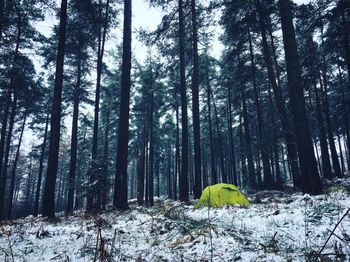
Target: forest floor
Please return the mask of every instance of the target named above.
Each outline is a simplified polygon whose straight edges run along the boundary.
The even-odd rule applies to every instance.
[[[0,225],[0,261],[71,261],[75,262],[104,261],[226,261],[315,261],[320,250],[325,246],[320,255],[321,261],[350,261],[350,215],[347,211],[350,207],[350,179],[337,181],[328,187],[325,194],[317,196],[303,195],[299,193],[289,194],[277,191],[264,191],[248,196],[252,206],[245,208],[228,206],[221,208],[194,208],[195,201],[190,205],[185,205],[180,202],[162,199],[157,200],[155,206],[151,208],[139,207],[131,203],[131,209],[125,212],[109,211],[98,216],[89,216],[80,211],[71,217],[59,216],[57,221],[51,222],[38,218],[30,217],[6,222]]]

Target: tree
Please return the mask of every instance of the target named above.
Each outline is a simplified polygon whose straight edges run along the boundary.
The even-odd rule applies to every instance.
[[[201,194],[202,189],[201,182],[201,159],[200,136],[200,130],[199,107],[199,67],[198,62],[199,64],[198,53],[198,40],[197,25],[196,4],[196,0],[191,0],[192,21],[193,45],[193,65],[192,88],[192,101],[193,123],[193,130],[194,150],[195,170],[194,187],[193,191],[194,195],[194,198],[199,198]]]
[[[0,76],[2,89],[0,94],[3,99],[3,110],[0,114],[2,119],[0,145],[0,218],[3,214],[3,209],[8,177],[8,169],[10,157],[10,147],[16,122],[16,118],[22,108],[28,106],[23,101],[23,97],[30,95],[29,89],[32,88],[33,93],[37,92],[34,78],[36,73],[32,62],[28,57],[24,50],[31,48],[34,44],[42,42],[43,38],[32,25],[32,22],[39,21],[42,19],[40,10],[37,5],[37,1],[22,3],[15,1],[10,1],[3,8],[6,15],[0,19],[3,24],[2,31],[3,35],[1,49],[0,60],[1,65]],[[30,102],[35,104],[39,96]]]
[[[183,7],[183,0],[178,0],[179,24],[178,32],[179,50],[179,58],[180,64],[179,68],[180,72],[180,79],[181,109],[182,117],[181,115],[182,133],[181,171],[179,181],[179,201],[189,201],[188,169],[188,125],[187,104],[186,87],[185,64],[185,41],[184,37],[185,35]]]
[[[267,17],[262,4],[260,1],[257,1],[257,9],[259,16],[259,24],[262,37],[262,45],[265,64],[267,69],[268,77],[271,87],[272,87],[277,109],[281,120],[282,129],[286,144],[288,155],[290,162],[291,169],[294,185],[294,187],[300,187],[300,176],[298,156],[294,133],[293,129],[292,124],[288,115],[288,111],[286,105],[286,100],[283,94],[282,88],[276,81],[276,75],[279,80],[279,75],[277,70],[278,67],[273,40],[272,33],[271,34],[271,43],[274,54],[272,54],[268,45],[267,37],[266,32],[266,23]],[[274,64],[272,57],[275,57],[275,62]]]
[[[121,88],[120,110],[119,115],[119,127],[118,136],[116,168],[113,205],[117,208],[123,210],[128,209],[128,185],[127,181],[128,153],[128,145],[129,115],[130,92],[131,82],[130,78],[131,64],[131,40],[132,4],[132,0],[124,0],[124,14],[123,37],[123,60],[122,65]]]
[[[78,145],[78,131],[79,109],[82,102],[90,103],[86,89],[88,86],[88,81],[86,80],[91,70],[91,56],[89,52],[89,48],[93,48],[95,43],[95,38],[91,37],[94,33],[95,11],[93,3],[90,1],[72,0],[70,4],[70,11],[72,17],[68,18],[67,25],[66,56],[66,64],[73,68],[72,80],[75,82],[71,84],[74,86],[72,95],[73,105],[72,130],[71,137],[70,164],[68,183],[68,199],[66,211],[67,214],[71,214],[73,210],[74,195],[76,184],[77,155]]]
[[[302,180],[302,188],[304,193],[318,194],[322,193],[322,184],[318,173],[316,160],[307,119],[305,106],[305,102],[301,80],[301,72],[300,65],[298,60],[297,47],[292,17],[291,5],[289,0],[279,0],[280,13],[281,19],[284,46],[287,72],[291,107],[298,151],[300,163],[300,168]]]
[[[110,0],[106,0],[104,13],[103,10],[103,5],[101,0],[100,0],[98,8],[98,27],[97,34],[98,44],[97,55],[96,86],[94,112],[94,118],[93,135],[91,159],[90,184],[92,184],[97,180],[97,192],[89,192],[88,196],[87,207],[88,210],[93,210],[97,211],[101,209],[101,205],[103,201],[103,192],[105,192],[106,186],[104,183],[106,182],[105,176],[108,174],[101,174],[97,171],[101,169],[101,157],[98,156],[99,132],[99,119],[100,107],[101,85],[103,69],[103,61],[105,50],[105,46],[107,35],[107,33],[111,23],[110,12],[111,14],[110,5]],[[97,198],[94,202],[94,200],[97,196]]]
[[[61,4],[60,15],[59,37],[56,61],[56,65],[55,82],[51,113],[50,126],[51,134],[50,132],[48,166],[45,184],[43,202],[43,216],[51,218],[55,218],[55,189],[58,164],[58,157],[60,137],[61,104],[62,96],[63,70],[65,50],[67,14],[67,0],[62,0]]]

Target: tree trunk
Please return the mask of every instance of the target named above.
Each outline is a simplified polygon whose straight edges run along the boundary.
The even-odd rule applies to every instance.
[[[139,206],[142,206],[144,203],[144,189],[145,183],[144,185],[145,177],[144,167],[145,163],[144,162],[145,156],[144,141],[141,147],[140,153],[137,160],[137,201]]]
[[[106,120],[104,136],[104,142],[103,159],[103,163],[104,167],[105,175],[108,176],[109,158],[109,140],[110,120],[110,113],[109,104],[107,107],[106,117]],[[108,189],[107,183],[102,193],[102,210],[105,210],[106,208],[107,199],[108,195],[109,187]],[[107,182],[107,179],[105,179],[105,182]]]
[[[208,154],[205,154],[204,146],[203,143],[201,148],[202,152],[202,158],[203,174],[203,188],[207,187],[209,184],[209,178],[208,169],[209,171],[208,164]]]
[[[215,160],[214,147],[212,126],[211,109],[211,91],[209,77],[208,62],[207,60],[206,67],[206,88],[207,98],[208,118],[209,132],[210,152],[210,169],[211,175],[210,173],[211,180],[211,184],[217,184],[218,180],[216,171]]]
[[[93,136],[92,155],[92,160],[96,160],[97,155],[98,137],[98,132],[100,101],[101,85],[101,81],[103,61],[104,52],[105,46],[105,42],[107,31],[108,24],[109,6],[109,0],[107,0],[106,7],[104,22],[104,25],[102,26],[102,11],[100,10],[99,34],[98,39],[98,44],[97,63],[97,67],[96,74],[97,72],[96,85],[95,94],[94,117]],[[103,28],[103,32],[101,32],[101,26]],[[100,3],[101,6],[101,0]]]
[[[83,138],[81,144],[81,149],[78,155],[79,156],[79,160],[77,164],[77,173],[76,180],[80,182],[81,181],[82,173],[82,167],[81,169],[82,162],[87,160],[85,156],[84,148],[86,147],[87,126],[85,126],[83,132]],[[80,193],[76,193],[78,194],[75,194],[75,198],[74,209],[77,210],[81,208],[82,208],[82,195],[84,194]],[[78,184],[76,184],[77,190],[77,192],[80,192],[80,190],[82,187]]]
[[[118,138],[116,168],[113,205],[118,209],[125,210],[128,208],[128,187],[127,178],[128,156],[128,141],[129,119],[129,108],[131,81],[130,77],[131,65],[131,42],[132,38],[131,33],[132,9],[132,0],[124,0],[124,20],[123,43],[123,60],[122,65],[121,88],[119,123],[119,127]]]
[[[3,171],[4,170],[3,165],[4,150],[5,150],[6,135],[8,120],[10,112],[10,109],[12,105],[12,100],[11,96],[12,92],[9,87],[8,93],[6,95],[6,99],[4,112],[3,116],[1,132],[0,143],[0,221],[1,219],[2,213],[3,193],[5,192],[6,184],[6,176],[4,176]]]
[[[282,126],[283,135],[286,142],[288,158],[290,163],[294,187],[301,187],[301,181],[296,143],[292,126],[289,119],[285,101],[281,87],[281,86],[276,83],[276,78],[275,73],[273,68],[273,64],[269,48],[267,43],[265,19],[265,14],[261,5],[260,1],[257,1],[257,8],[259,15],[259,22],[262,38],[262,43],[265,63],[267,68],[268,76],[273,91],[277,109],[279,114]],[[278,65],[276,64],[276,70]]]
[[[271,125],[271,131],[272,147],[274,158],[275,174],[276,184],[276,188],[278,189],[282,189],[283,185],[283,181],[282,177],[279,163],[280,161],[279,156],[279,152],[278,148],[279,146],[278,142],[278,138],[276,130],[277,130],[275,115],[275,108],[273,102],[270,85],[268,88],[269,102],[270,107]]]
[[[341,87],[341,91],[342,101],[344,113],[344,117],[343,121],[345,130],[345,134],[346,152],[350,153],[350,134],[349,119],[350,121],[349,114],[350,116],[349,109],[349,102],[347,102],[347,98],[345,94],[344,85],[341,70],[339,63],[338,66],[338,73]],[[347,165],[349,169],[350,167],[350,160],[348,157],[347,159]]]
[[[192,88],[192,101],[193,123],[193,131],[194,153],[195,170],[194,181],[194,186],[193,190],[194,198],[197,199],[201,196],[202,187],[201,170],[201,160],[200,137],[200,128],[199,105],[199,71],[198,48],[198,42],[197,23],[196,4],[196,0],[191,0],[192,22],[193,44],[193,65]]]
[[[48,128],[50,116],[49,111],[46,116],[46,121],[44,134],[44,138],[43,143],[41,147],[41,152],[39,164],[39,169],[37,182],[36,189],[34,207],[34,213],[33,211],[34,216],[38,216],[39,202],[40,195],[41,191],[41,184],[43,171],[44,165],[44,160],[46,148],[48,133]]]
[[[153,77],[152,66],[151,69],[151,91],[149,97],[150,95],[149,101],[150,99],[149,112],[149,117],[148,115],[149,121],[149,205],[152,206],[154,205],[154,136],[153,132],[154,118],[153,116],[154,112],[154,104]]]
[[[233,140],[233,129],[232,124],[233,126],[232,119],[232,104],[231,89],[232,88],[228,87],[228,103],[227,108],[228,108],[227,112],[228,118],[227,123],[228,121],[228,129],[229,149],[231,162],[230,165],[231,167],[232,177],[231,179],[233,184],[236,185],[237,185],[237,177],[236,162],[234,145]]]
[[[335,145],[335,137],[333,133],[333,129],[331,120],[330,115],[329,105],[328,98],[328,86],[327,67],[326,63],[325,50],[322,50],[322,73],[323,87],[320,79],[320,83],[321,85],[322,103],[323,106],[326,122],[327,131],[328,135],[328,139],[330,148],[333,167],[334,172],[336,177],[341,177],[342,175],[340,167],[339,160]],[[323,32],[323,22],[321,18],[320,22],[321,32],[321,42],[323,49],[324,47]]]
[[[155,149],[157,158],[155,160],[155,171],[154,171],[156,178],[157,181],[156,194],[159,199],[161,193],[160,182],[160,162],[158,148]],[[163,179],[164,184],[164,188],[166,187],[165,184],[165,179]]]
[[[3,178],[3,190],[0,194],[0,221],[2,219],[1,218],[5,218],[5,214],[4,210],[5,204],[5,196],[7,179],[8,171],[8,165],[10,153],[10,149],[13,132],[14,125],[17,107],[17,90],[14,90],[14,96],[11,111],[9,123],[9,128],[6,139],[5,157],[4,159],[2,176]]]
[[[31,197],[30,199],[31,191],[32,180],[33,174],[33,155],[34,147],[32,143],[32,146],[30,154],[29,167],[29,171],[27,179],[26,184],[24,195],[25,195],[25,206],[28,207],[29,210],[31,210],[30,203],[31,205]]]
[[[68,215],[72,215],[73,211],[74,196],[76,180],[77,155],[78,137],[78,130],[79,108],[80,98],[81,80],[81,76],[82,72],[81,71],[82,67],[81,54],[81,46],[79,42],[79,46],[77,62],[77,81],[74,87],[73,100],[73,112],[71,137],[70,160],[70,167],[68,177],[68,199],[66,213]]]
[[[15,181],[14,194],[14,198],[13,205],[16,206],[18,202],[20,187],[23,177],[23,176],[24,175],[20,174]]]
[[[178,178],[181,177],[180,154],[180,143],[179,124],[179,113],[178,98],[176,90],[175,91],[175,100],[176,120],[176,145],[175,160],[175,164],[174,181],[174,200],[177,200],[177,188],[178,190],[177,184]]]
[[[105,191],[105,185],[102,185],[101,177],[94,172],[100,168],[97,152],[98,144],[98,132],[99,118],[100,104],[101,82],[103,60],[108,23],[109,7],[109,0],[107,0],[106,5],[105,17],[102,22],[102,3],[103,2],[99,1],[100,8],[99,21],[98,49],[97,58],[97,67],[96,74],[97,72],[96,85],[95,95],[94,116],[93,134],[92,151],[92,163],[91,161],[92,169],[91,176],[91,181],[98,179],[97,198],[97,202],[94,206],[94,196],[90,193],[88,197],[88,210],[95,209],[95,212],[101,210],[101,205],[103,201],[103,196]],[[106,175],[105,173],[101,175]]]
[[[9,84],[8,89],[5,96],[5,104],[3,117],[1,130],[0,147],[0,221],[3,215],[4,192],[5,194],[7,175],[7,167],[5,167],[6,159],[4,157],[6,158],[5,145],[6,139],[12,136],[9,131],[6,135],[8,121],[10,116],[10,109],[14,107],[16,103],[12,99],[12,93],[14,93],[15,85],[14,80],[15,82],[15,67],[17,67],[17,63],[20,43],[22,31],[21,24],[21,16],[18,17],[17,28],[16,44],[15,49],[13,63],[10,73],[10,80]],[[9,129],[12,127],[10,125]],[[0,18],[3,19],[3,17]]]
[[[248,162],[248,184],[251,189],[255,189],[256,187],[256,177],[253,159],[252,146],[251,141],[250,128],[246,100],[245,93],[243,85],[241,87],[241,94],[243,114],[244,129],[245,147],[245,151],[247,156]]]
[[[130,188],[130,198],[133,199],[135,198],[135,183],[137,172],[136,162],[133,158],[133,160],[131,164],[132,168],[130,182],[129,186]]]
[[[257,118],[258,144],[259,149],[261,153],[262,159],[264,179],[264,186],[269,189],[273,188],[272,187],[272,178],[269,160],[269,152],[265,137],[264,128],[263,117],[260,104],[257,86],[256,79],[256,70],[255,61],[251,37],[250,29],[248,23],[248,35],[250,55],[253,85],[254,101],[256,109]]]
[[[321,154],[322,171],[324,178],[331,178],[331,170],[330,159],[328,149],[326,134],[324,126],[324,122],[323,117],[321,110],[321,107],[320,100],[316,84],[314,84],[314,89],[316,100],[317,121],[319,126],[319,138],[320,142]]]
[[[51,113],[50,128],[49,156],[48,163],[47,174],[45,184],[43,202],[43,217],[55,218],[55,189],[58,165],[58,159],[60,136],[61,105],[62,95],[63,71],[66,35],[67,7],[67,0],[62,0],[61,5],[60,19],[59,36],[58,48],[56,62],[56,68],[54,92],[52,101],[53,101]]]
[[[324,56],[323,58],[323,72],[322,76],[323,80],[323,86],[320,78],[320,81],[321,85],[322,103],[325,116],[328,138],[331,154],[333,170],[336,177],[340,177],[342,176],[340,167],[339,160],[335,145],[332,123],[331,121],[329,109],[328,94],[328,86],[326,72],[326,64]]]
[[[179,50],[180,72],[180,77],[181,99],[181,109],[182,117],[181,115],[182,131],[182,148],[181,171],[179,181],[179,200],[187,202],[189,199],[188,171],[188,126],[187,103],[186,91],[185,60],[185,34],[184,19],[183,0],[178,0],[179,24]]]
[[[219,124],[218,114],[216,104],[214,100],[214,97],[211,91],[210,92],[211,96],[212,96],[214,111],[216,127],[217,134],[218,140],[218,147],[220,158],[220,166],[222,178],[223,183],[227,183],[227,175],[224,164],[223,150],[222,145],[223,145],[223,141],[220,129]]]
[[[172,199],[173,198],[172,181],[172,151],[171,146],[170,144],[168,150],[167,148],[168,153],[167,154],[167,174],[168,182],[167,184],[168,198]]]
[[[145,141],[144,145],[145,157],[144,163],[145,173],[145,204],[147,208],[149,205],[149,192],[150,194],[149,185],[150,184],[149,175],[150,171],[149,166],[149,123],[147,122],[146,124]],[[145,120],[147,121],[149,120]]]
[[[246,147],[244,139],[243,129],[242,118],[242,110],[241,110],[240,114],[239,129],[240,145],[240,149],[241,167],[241,178],[242,176],[241,184],[245,186],[248,185],[249,185],[249,179],[247,175],[246,158]]]
[[[339,132],[337,130],[337,139],[340,155],[340,160],[342,169],[342,173],[345,173],[345,163],[343,155],[343,149],[341,144],[341,140]]]
[[[21,128],[21,131],[19,139],[15,157],[14,161],[13,166],[10,184],[9,194],[8,205],[8,209],[7,218],[8,220],[11,219],[12,215],[13,204],[14,188],[15,181],[16,177],[16,170],[19,157],[20,149],[22,141],[24,131],[27,117],[26,113],[25,113],[23,121]]]
[[[322,186],[318,171],[311,138],[311,134],[309,129],[307,116],[306,115],[305,102],[301,80],[301,71],[298,59],[296,42],[291,9],[290,0],[279,0],[280,12],[282,27],[283,39],[287,71],[289,91],[291,101],[290,101],[292,112],[298,152],[300,163],[300,169],[302,176],[302,188],[304,193],[317,194],[322,193]]]

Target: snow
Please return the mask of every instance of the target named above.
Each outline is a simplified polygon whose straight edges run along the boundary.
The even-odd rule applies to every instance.
[[[112,211],[96,216],[89,216],[80,211],[71,217],[60,216],[56,222],[50,222],[40,218],[29,217],[13,221],[4,222],[0,227],[0,261],[50,261],[189,261],[259,261],[305,261],[310,255],[314,258],[325,242],[336,224],[350,206],[349,189],[348,185],[332,186],[328,193],[318,196],[303,195],[299,193],[288,194],[276,191],[263,191],[249,197],[252,204],[248,209],[235,206],[228,206],[221,208],[209,208],[196,209],[191,205],[164,199],[157,200],[153,208],[138,207],[133,203],[127,212]],[[350,258],[350,215],[348,214],[336,229],[322,253],[323,259],[327,257],[333,260],[346,261]],[[107,257],[105,260],[98,260],[99,256]]]

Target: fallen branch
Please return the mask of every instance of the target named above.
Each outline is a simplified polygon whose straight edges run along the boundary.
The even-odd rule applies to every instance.
[[[326,241],[320,250],[317,254],[314,261],[318,261],[317,260],[320,256],[322,252],[326,246],[329,241],[331,237],[334,233],[337,228],[342,221],[347,215],[348,213],[349,215],[350,209],[349,207],[348,209],[337,223],[331,232]],[[310,261],[310,258],[307,260]]]

